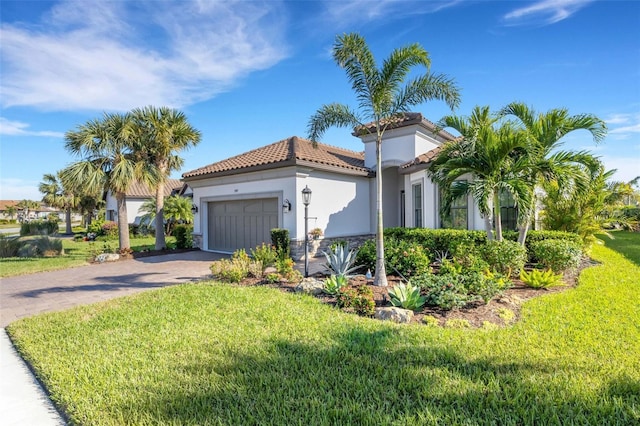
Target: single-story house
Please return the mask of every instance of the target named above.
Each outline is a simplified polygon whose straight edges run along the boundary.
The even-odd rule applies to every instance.
[[[264,242],[270,242],[270,229],[275,228],[289,229],[293,256],[302,255],[305,238],[305,207],[302,201],[302,189],[309,188],[312,192],[308,213],[308,229],[321,228],[326,243],[333,240],[359,241],[376,233],[375,134],[359,136],[365,146],[362,153],[320,143],[314,148],[312,142],[295,136],[185,173],[182,179],[192,188],[194,206],[198,207],[194,219],[194,244],[203,250],[229,253],[241,248],[248,250]],[[439,211],[439,190],[426,174],[429,163],[444,142],[456,139],[453,135],[443,130],[437,132],[434,124],[418,113],[408,113],[403,120],[387,130],[382,143],[383,213],[385,227],[415,227],[438,228],[447,226],[471,229],[484,229],[484,221],[471,198],[457,202],[453,207],[450,218],[441,218]]]
[[[145,213],[139,210],[146,200],[155,199],[155,190],[142,183],[136,181],[130,185],[126,192],[127,222],[130,224],[139,224],[142,217]],[[106,196],[106,220],[118,222],[117,213],[117,202],[114,195],[109,191]],[[167,179],[164,190],[165,196],[169,196],[182,193],[187,190],[183,182],[177,179]]]

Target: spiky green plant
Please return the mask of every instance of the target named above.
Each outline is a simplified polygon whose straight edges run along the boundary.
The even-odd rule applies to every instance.
[[[422,307],[426,303],[427,297],[420,294],[420,289],[418,286],[408,285],[401,283],[388,292],[391,299],[391,303],[396,306],[411,310],[416,310]]]

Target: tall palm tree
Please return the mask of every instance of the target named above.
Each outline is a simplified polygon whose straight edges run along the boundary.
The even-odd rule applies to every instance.
[[[67,185],[65,186],[61,178],[61,171],[54,174],[48,173],[43,176],[43,180],[39,185],[39,191],[44,194],[42,201],[52,207],[61,208],[65,210],[65,221],[66,225],[65,234],[72,234],[71,217],[71,211],[78,206],[79,198],[75,195],[73,190]]]
[[[128,249],[130,245],[126,205],[126,191],[135,180],[151,185],[155,184],[159,180],[157,171],[153,165],[140,159],[136,154],[134,141],[135,127],[130,114],[111,114],[105,113],[102,119],[94,119],[65,134],[66,148],[69,152],[81,159],[64,169],[61,173],[62,181],[68,181],[72,185],[86,188],[87,192],[95,192],[100,193],[111,191],[116,198],[119,235],[119,244],[120,250]]]
[[[572,152],[558,149],[563,145],[562,138],[569,133],[578,130],[588,130],[596,143],[603,140],[607,132],[606,123],[592,114],[569,115],[568,110],[564,108],[552,109],[545,113],[538,114],[531,108],[521,102],[513,102],[502,109],[500,116],[514,116],[532,137],[532,147],[529,151],[531,166],[530,172],[527,176],[530,182],[531,197],[533,197],[535,186],[553,180],[557,180],[561,186],[571,183],[581,186],[588,185],[589,180],[584,172],[585,168],[594,168],[594,157],[586,151]],[[520,214],[518,242],[524,244],[533,215],[533,207]]]
[[[165,185],[171,171],[180,169],[183,163],[183,159],[179,157],[178,153],[198,144],[201,139],[201,133],[190,125],[185,114],[177,110],[166,107],[157,108],[152,106],[132,110],[132,115],[136,125],[138,148],[139,154],[153,164],[158,170],[160,178],[155,186],[156,198],[155,233],[155,250],[166,248],[164,228],[164,207]]]
[[[500,214],[500,192],[508,191],[518,205],[528,209],[532,201],[527,181],[522,177],[528,166],[526,153],[528,148],[528,136],[525,132],[515,128],[510,122],[500,122],[497,116],[490,113],[489,108],[476,106],[469,117],[445,116],[438,123],[438,128],[453,128],[461,134],[460,138],[444,144],[428,170],[431,179],[439,185],[444,194],[441,210],[443,214],[449,210],[453,200],[470,195],[474,198],[480,212],[484,218],[488,239],[492,239],[495,230],[495,239],[502,240],[502,228]],[[460,180],[465,176],[469,176],[469,180]]]
[[[377,191],[376,248],[376,271],[374,285],[387,286],[384,256],[383,229],[381,148],[383,135],[388,128],[399,122],[410,108],[430,100],[444,100],[452,110],[460,103],[459,91],[453,80],[446,76],[429,72],[430,62],[429,53],[417,43],[393,50],[379,69],[364,38],[356,33],[337,36],[333,49],[333,57],[337,64],[345,70],[358,100],[358,112],[345,105],[336,103],[324,105],[311,117],[308,126],[309,138],[315,143],[327,129],[333,126],[354,128],[359,134],[376,134],[376,187]],[[417,66],[424,66],[428,71],[424,74],[407,80],[409,73]]]

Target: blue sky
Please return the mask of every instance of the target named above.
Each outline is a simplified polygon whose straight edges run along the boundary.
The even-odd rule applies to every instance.
[[[489,105],[494,111],[513,101],[523,101],[538,111],[565,106],[572,114],[592,113],[606,121],[610,131],[604,143],[595,146],[587,132],[575,132],[566,138],[565,149],[587,149],[601,157],[608,169],[618,169],[615,179],[627,181],[640,174],[640,1],[547,0],[533,1],[361,1],[167,1],[0,1],[0,199],[41,199],[37,186],[45,173],[54,173],[74,160],[64,149],[64,133],[107,111],[125,111],[145,105],[164,105],[181,109],[204,136],[200,145],[183,154],[186,163],[181,173],[294,135],[305,137],[309,117],[324,103],[339,102],[357,106],[345,74],[331,59],[331,48],[337,34],[356,31],[365,37],[379,63],[396,47],[418,42],[431,54],[431,71],[452,76],[461,89],[462,103],[454,113],[467,116],[475,105]],[[345,129],[331,129],[321,141],[360,152],[362,144]],[[414,108],[435,122],[450,111],[442,102],[434,101]]]

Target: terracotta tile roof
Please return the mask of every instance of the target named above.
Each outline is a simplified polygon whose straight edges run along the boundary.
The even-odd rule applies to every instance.
[[[349,174],[368,175],[372,172],[364,166],[364,152],[356,152],[341,148],[320,143],[314,148],[311,141],[294,136],[271,144],[200,168],[184,173],[182,178],[211,177],[238,174],[246,172],[298,165],[328,169]]]
[[[137,198],[146,198],[155,197],[155,190],[150,188],[146,185],[142,183],[136,181],[130,185],[126,193],[126,197]],[[164,189],[165,196],[170,196],[173,190],[176,189],[182,188],[183,182],[177,179],[168,179]]]
[[[412,160],[400,166],[399,172],[402,174],[406,174],[410,173],[427,168],[429,164],[441,151],[441,147],[439,146],[418,156]]]
[[[0,211],[5,211],[9,206],[13,206],[17,208],[18,210],[17,205],[20,201],[14,200],[0,200]]]
[[[411,112],[406,112],[403,117],[396,122],[392,123],[387,129],[392,129],[410,126],[411,125],[420,124],[428,130],[434,132],[438,127],[432,122],[424,117],[421,113]],[[456,137],[444,130],[440,130],[437,134],[438,135],[446,140],[454,140]],[[370,131],[375,131],[375,127],[373,127],[373,122],[364,125],[364,129],[368,129]],[[360,136],[357,128],[353,133],[354,136]]]

